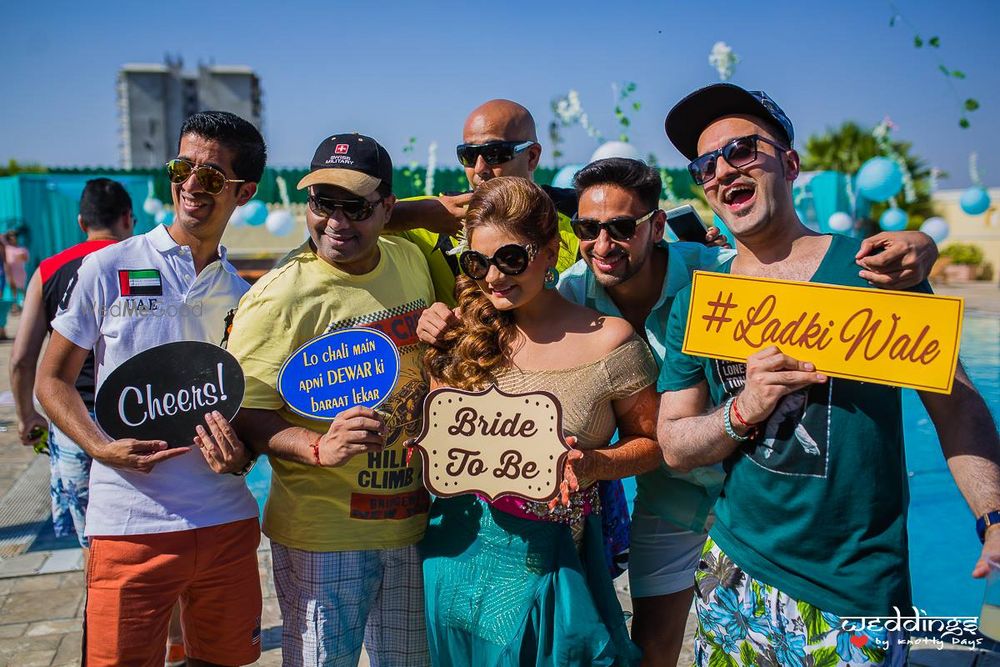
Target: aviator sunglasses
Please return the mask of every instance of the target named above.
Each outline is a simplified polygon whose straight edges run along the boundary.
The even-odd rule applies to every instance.
[[[464,273],[469,277],[475,280],[483,280],[487,275],[491,264],[504,274],[510,276],[516,276],[524,272],[537,253],[533,245],[523,246],[516,244],[508,244],[498,248],[491,258],[477,251],[467,250],[462,253],[459,258],[459,263]]]
[[[716,173],[717,160],[720,156],[735,169],[753,163],[757,158],[758,140],[766,143],[782,151],[789,149],[764,137],[755,134],[747,136],[735,138],[719,149],[699,156],[688,165],[688,170],[696,184],[703,185],[713,179]]]
[[[530,141],[493,141],[481,144],[459,144],[456,150],[459,161],[465,167],[474,167],[479,156],[481,156],[487,165],[494,166],[505,163],[513,159],[515,155],[524,151],[536,142]]]
[[[365,199],[349,199],[343,200],[315,195],[309,195],[308,202],[310,209],[318,216],[329,218],[333,216],[337,207],[342,210],[345,218],[354,222],[366,219],[372,215],[376,205],[383,200],[370,201]]]
[[[626,241],[631,239],[639,225],[652,217],[660,209],[655,209],[639,218],[624,216],[616,217],[603,222],[595,219],[583,218],[573,218],[570,223],[574,234],[583,241],[592,241],[598,238],[603,228],[611,239],[617,241]]]
[[[229,179],[220,169],[207,165],[197,165],[185,159],[177,158],[170,160],[166,164],[168,178],[172,184],[181,184],[188,180],[193,172],[201,187],[210,195],[219,195],[228,183],[244,183],[245,179]]]

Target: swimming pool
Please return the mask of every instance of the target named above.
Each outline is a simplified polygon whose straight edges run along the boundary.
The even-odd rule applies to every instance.
[[[915,604],[929,615],[978,615],[983,593],[983,582],[971,579],[970,573],[982,549],[975,532],[974,520],[949,471],[932,424],[915,391],[905,389],[903,397],[907,467],[910,474],[910,502],[909,527],[911,571]],[[971,377],[985,398],[995,419],[1000,412],[1000,318],[967,314],[963,327],[961,357]],[[271,471],[266,459],[260,462],[248,477],[248,484],[262,508],[267,494]],[[634,497],[634,480],[625,480],[628,498]]]

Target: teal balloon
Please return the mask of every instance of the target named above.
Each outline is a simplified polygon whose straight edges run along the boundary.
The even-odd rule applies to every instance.
[[[865,162],[858,171],[856,179],[857,190],[867,199],[878,202],[885,201],[899,193],[903,184],[903,174],[898,164],[893,160],[883,157],[874,157]]]
[[[985,188],[974,186],[966,190],[962,195],[960,199],[960,205],[963,211],[969,215],[978,215],[984,213],[990,206],[990,198]]]
[[[573,188],[573,179],[577,172],[581,170],[584,165],[580,164],[574,164],[572,165],[566,165],[557,172],[551,183],[551,187],[564,188]]]
[[[880,228],[885,231],[900,231],[906,228],[908,221],[908,216],[903,210],[896,208],[888,208],[881,216],[879,222]]]
[[[156,223],[169,226],[173,222],[174,218],[174,212],[162,209],[156,213],[154,217]]]
[[[258,200],[252,200],[243,206],[243,217],[246,223],[251,226],[259,226],[265,224],[268,216],[268,212],[265,204]]]

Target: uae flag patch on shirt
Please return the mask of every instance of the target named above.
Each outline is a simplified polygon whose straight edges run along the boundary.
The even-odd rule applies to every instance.
[[[162,296],[162,286],[160,272],[155,269],[140,269],[136,270],[118,270],[121,297]]]

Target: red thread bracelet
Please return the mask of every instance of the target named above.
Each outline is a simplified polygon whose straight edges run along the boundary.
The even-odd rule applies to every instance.
[[[757,427],[757,423],[750,423],[745,420],[740,413],[738,409],[737,400],[734,400],[732,404],[734,415],[737,419],[739,423],[750,431],[754,431]]]
[[[321,439],[320,435],[313,443],[309,444],[313,454],[314,461],[317,466],[321,466],[320,454],[319,450],[319,446]]]

